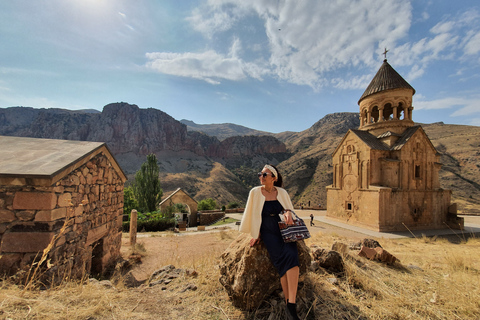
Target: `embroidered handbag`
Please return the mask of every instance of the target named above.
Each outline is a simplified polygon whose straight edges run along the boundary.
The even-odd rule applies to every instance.
[[[302,219],[298,217],[294,211],[291,211],[295,218],[293,221],[295,223],[292,225],[287,225],[285,221],[280,221],[278,222],[281,234],[283,238],[284,242],[294,242],[300,240],[306,239],[311,237],[307,227]]]

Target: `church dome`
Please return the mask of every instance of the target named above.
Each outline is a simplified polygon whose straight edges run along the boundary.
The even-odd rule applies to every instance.
[[[415,89],[395,71],[385,59],[382,65],[376,74],[359,100],[358,105],[364,99],[369,96],[383,91],[394,89],[409,89],[413,90],[412,96],[415,92]]]

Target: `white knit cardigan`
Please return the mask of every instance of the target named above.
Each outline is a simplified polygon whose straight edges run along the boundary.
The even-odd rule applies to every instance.
[[[261,191],[261,186],[251,189],[245,208],[239,230],[245,233],[250,233],[254,239],[260,238],[259,237],[260,228],[262,221],[261,213],[265,202],[265,198]],[[289,209],[293,211],[293,205],[289,196],[286,190],[279,187],[275,187],[277,190],[277,199],[285,210]]]

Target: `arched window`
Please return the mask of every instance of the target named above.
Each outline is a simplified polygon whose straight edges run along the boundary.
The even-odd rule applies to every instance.
[[[406,115],[405,114],[404,109],[404,105],[401,101],[398,105],[397,110],[397,119],[405,120]],[[402,119],[402,115],[403,113],[403,117]]]
[[[392,120],[393,116],[393,108],[391,103],[388,103],[384,105],[383,116],[385,121],[390,120]]]
[[[378,106],[374,106],[372,109],[371,113],[372,123],[374,123],[378,122],[379,118],[379,111]]]

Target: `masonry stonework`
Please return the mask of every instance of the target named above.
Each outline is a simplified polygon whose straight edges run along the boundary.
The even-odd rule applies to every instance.
[[[360,127],[356,130],[349,130],[340,143],[332,156],[333,172],[333,184],[327,187],[327,217],[378,231],[405,231],[409,229],[420,229],[463,228],[463,219],[456,217],[456,205],[451,203],[451,191],[442,189],[439,182],[440,156],[422,128],[412,121],[412,98],[415,90],[385,61],[359,100],[360,112]]]
[[[44,249],[48,247],[44,277],[54,281],[65,276],[80,277],[87,273],[101,273],[114,264],[120,255],[121,239],[121,228],[123,209],[123,193],[125,177],[112,164],[109,157],[102,153],[98,154],[50,186],[36,185],[0,185],[0,273],[8,275],[30,268],[34,261],[38,261],[44,252]]]

